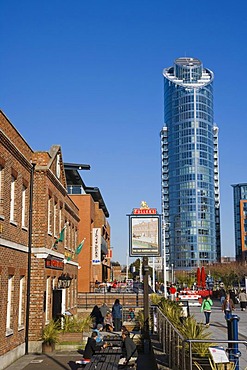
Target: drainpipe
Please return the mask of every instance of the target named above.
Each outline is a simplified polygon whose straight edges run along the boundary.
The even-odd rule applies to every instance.
[[[28,256],[27,277],[27,285],[26,314],[25,336],[25,353],[27,356],[28,352],[28,346],[29,340],[28,342],[29,326],[30,302],[30,297],[31,275],[31,259],[32,237],[32,222],[33,200],[33,185],[34,177],[35,163],[32,163],[32,165],[30,177],[30,196],[29,217],[29,223],[28,244]]]

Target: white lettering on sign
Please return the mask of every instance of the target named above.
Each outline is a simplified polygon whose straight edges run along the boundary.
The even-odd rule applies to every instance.
[[[92,264],[95,265],[99,265],[101,262],[101,228],[93,228],[92,249]]]

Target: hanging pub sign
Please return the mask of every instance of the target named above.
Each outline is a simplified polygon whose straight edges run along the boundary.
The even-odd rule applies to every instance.
[[[129,239],[130,253],[129,253],[131,257],[143,257],[147,256],[152,257],[159,257],[161,254],[161,216],[157,212],[156,208],[149,208],[146,203],[147,202],[142,202],[140,208],[134,208],[132,213],[129,217]]]
[[[92,233],[92,265],[97,265],[101,264],[101,228],[93,228]]]

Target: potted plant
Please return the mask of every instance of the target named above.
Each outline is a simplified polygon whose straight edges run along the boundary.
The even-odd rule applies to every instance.
[[[54,321],[53,319],[51,320],[50,320],[48,324],[44,327],[42,335],[43,344],[42,342],[42,352],[44,353],[48,353],[52,352],[55,348],[55,344],[59,342],[60,323],[58,321]]]

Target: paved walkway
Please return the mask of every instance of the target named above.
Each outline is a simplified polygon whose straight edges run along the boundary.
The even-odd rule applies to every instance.
[[[49,355],[48,354],[34,355],[26,355],[19,359],[13,364],[9,366],[6,370],[43,370],[47,369],[52,370],[77,370],[78,368],[74,361],[81,359],[81,354],[76,351],[65,351],[63,352],[55,352]],[[212,339],[217,340],[217,344],[227,348],[227,344],[221,343],[221,340],[227,340],[227,327],[225,319],[218,301],[215,301],[212,310],[210,327],[208,329],[212,334]],[[247,341],[247,311],[241,311],[238,304],[234,313],[234,314],[238,315],[240,319],[238,323],[239,335],[239,340]],[[139,354],[137,370],[153,370],[157,369],[157,366],[152,355],[153,354]],[[241,352],[240,363],[239,370],[247,370],[247,349],[244,345],[240,345],[239,349]],[[198,322],[204,322],[204,314],[200,312],[200,307],[190,307],[190,314],[194,315]]]
[[[220,302],[215,300],[213,305],[210,320],[210,327],[207,329],[212,333],[212,338],[218,341],[217,345],[221,345],[225,348],[227,348],[227,343],[220,343],[220,340],[228,340],[227,325],[224,315],[221,309]],[[238,327],[238,340],[242,340],[247,342],[247,311],[241,311],[238,303],[233,314],[239,316]],[[243,344],[239,345],[239,349],[241,353],[240,362],[240,367],[239,365],[240,370],[247,369],[247,347]],[[204,314],[200,312],[200,307],[190,307],[190,314],[193,314],[198,322],[205,323]]]
[[[26,355],[19,359],[11,365],[4,370],[7,370],[62,370],[71,370],[84,369],[79,367],[75,363],[75,361],[81,359],[82,356],[75,351],[68,351],[64,352],[55,352],[51,354],[30,355]],[[138,359],[137,370],[156,370],[157,368],[153,358],[150,354],[139,354]]]
[[[83,367],[78,366],[75,362],[81,359],[82,355],[80,350],[69,350],[65,351],[55,351],[50,354],[31,354],[23,356],[8,367],[5,370],[63,370],[72,370],[83,369]],[[157,370],[156,362],[155,361],[152,352],[146,354],[144,353],[139,353],[138,355],[137,370]]]

